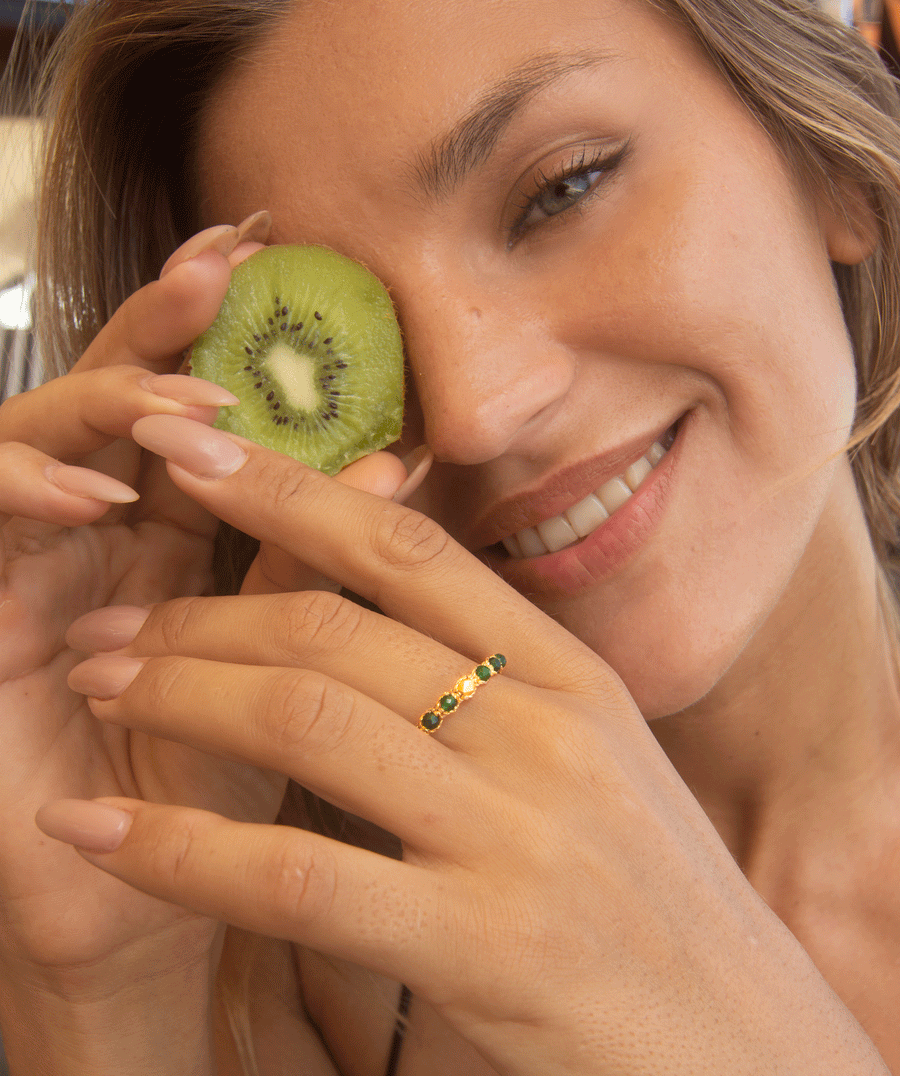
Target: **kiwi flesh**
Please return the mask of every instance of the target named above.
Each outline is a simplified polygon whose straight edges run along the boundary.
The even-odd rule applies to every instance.
[[[389,295],[378,279],[361,265],[325,247],[276,245],[264,248],[237,266],[216,321],[194,342],[190,362],[192,373],[234,392],[241,403],[220,409],[215,426],[282,452],[331,475],[348,464],[399,439],[402,427],[404,384],[402,339]]]

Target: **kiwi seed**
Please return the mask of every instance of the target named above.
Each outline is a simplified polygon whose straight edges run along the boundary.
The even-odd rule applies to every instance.
[[[216,321],[193,345],[191,372],[226,388],[239,397],[240,404],[220,410],[216,426],[292,456],[331,475],[349,463],[398,439],[402,428],[404,382],[402,341],[388,292],[367,269],[327,248],[314,246],[270,246],[256,253],[237,266]]]

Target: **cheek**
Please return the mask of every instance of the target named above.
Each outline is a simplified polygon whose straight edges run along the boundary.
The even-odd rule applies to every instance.
[[[812,479],[777,498],[760,497],[760,487],[745,483],[726,463],[686,477],[651,553],[626,576],[571,600],[547,607],[546,611],[608,662],[621,678],[648,721],[692,707],[718,687],[754,637],[765,640],[774,611],[801,582],[800,566],[816,542],[817,525],[829,494],[831,470],[819,470]],[[702,464],[709,458],[698,452]]]
[[[616,247],[622,254],[613,261],[584,249],[580,294],[591,296],[569,321],[570,342],[592,358],[599,370],[615,355],[644,370],[647,395],[667,394],[696,408],[666,518],[648,549],[622,576],[546,609],[613,666],[649,720],[681,710],[701,699],[719,683],[789,590],[799,585],[798,567],[817,540],[817,529],[834,490],[835,456],[844,447],[854,415],[856,387],[852,354],[827,257],[807,219],[788,202],[754,213],[746,195],[731,202],[678,199],[670,189]]]
[[[814,216],[797,198],[777,159],[771,159],[756,176],[710,161],[634,183],[615,211],[578,231],[574,247],[549,258],[543,276],[549,311],[561,311],[553,330],[571,348],[599,361],[615,356],[639,364],[677,369],[702,386],[704,403],[723,407],[736,436],[780,440],[802,437],[812,456],[823,458],[835,450],[852,422],[855,405],[855,374],[852,355],[825,245]]]

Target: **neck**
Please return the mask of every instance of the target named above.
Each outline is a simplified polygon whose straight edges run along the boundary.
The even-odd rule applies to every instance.
[[[886,782],[900,779],[900,709],[894,632],[884,614],[880,576],[848,467],[840,475],[813,538],[791,582],[767,620],[727,674],[707,697],[682,713],[652,723],[657,738],[745,871],[765,888],[765,877],[828,836],[834,842],[851,833],[853,821],[871,816],[878,801],[882,814]]]

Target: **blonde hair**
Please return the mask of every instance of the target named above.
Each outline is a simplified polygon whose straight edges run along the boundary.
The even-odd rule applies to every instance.
[[[40,201],[38,264],[39,286],[38,311],[43,350],[54,370],[65,370],[129,294],[155,277],[171,250],[195,230],[198,193],[194,186],[193,141],[198,113],[224,71],[269,31],[292,0],[94,0],[79,5],[54,50],[42,90],[43,108],[49,123]],[[813,189],[830,192],[839,203],[841,185],[855,184],[871,205],[878,228],[877,250],[862,266],[835,266],[834,272],[856,358],[860,393],[857,423],[851,446],[853,467],[888,594],[897,589],[900,506],[900,104],[894,81],[859,35],[820,12],[814,0],[643,0],[685,28]],[[242,973],[231,968],[223,984],[230,1020],[247,1072],[255,1070]],[[331,829],[321,816],[313,823],[309,803],[295,805],[291,819]]]
[[[893,594],[900,583],[900,276],[900,91],[897,83],[860,36],[806,0],[648,0],[689,31],[724,78],[814,190],[828,194],[840,210],[842,185],[854,184],[871,206],[879,232],[873,256],[858,266],[832,266],[856,360],[859,401],[850,449],[853,468],[877,558]]]

